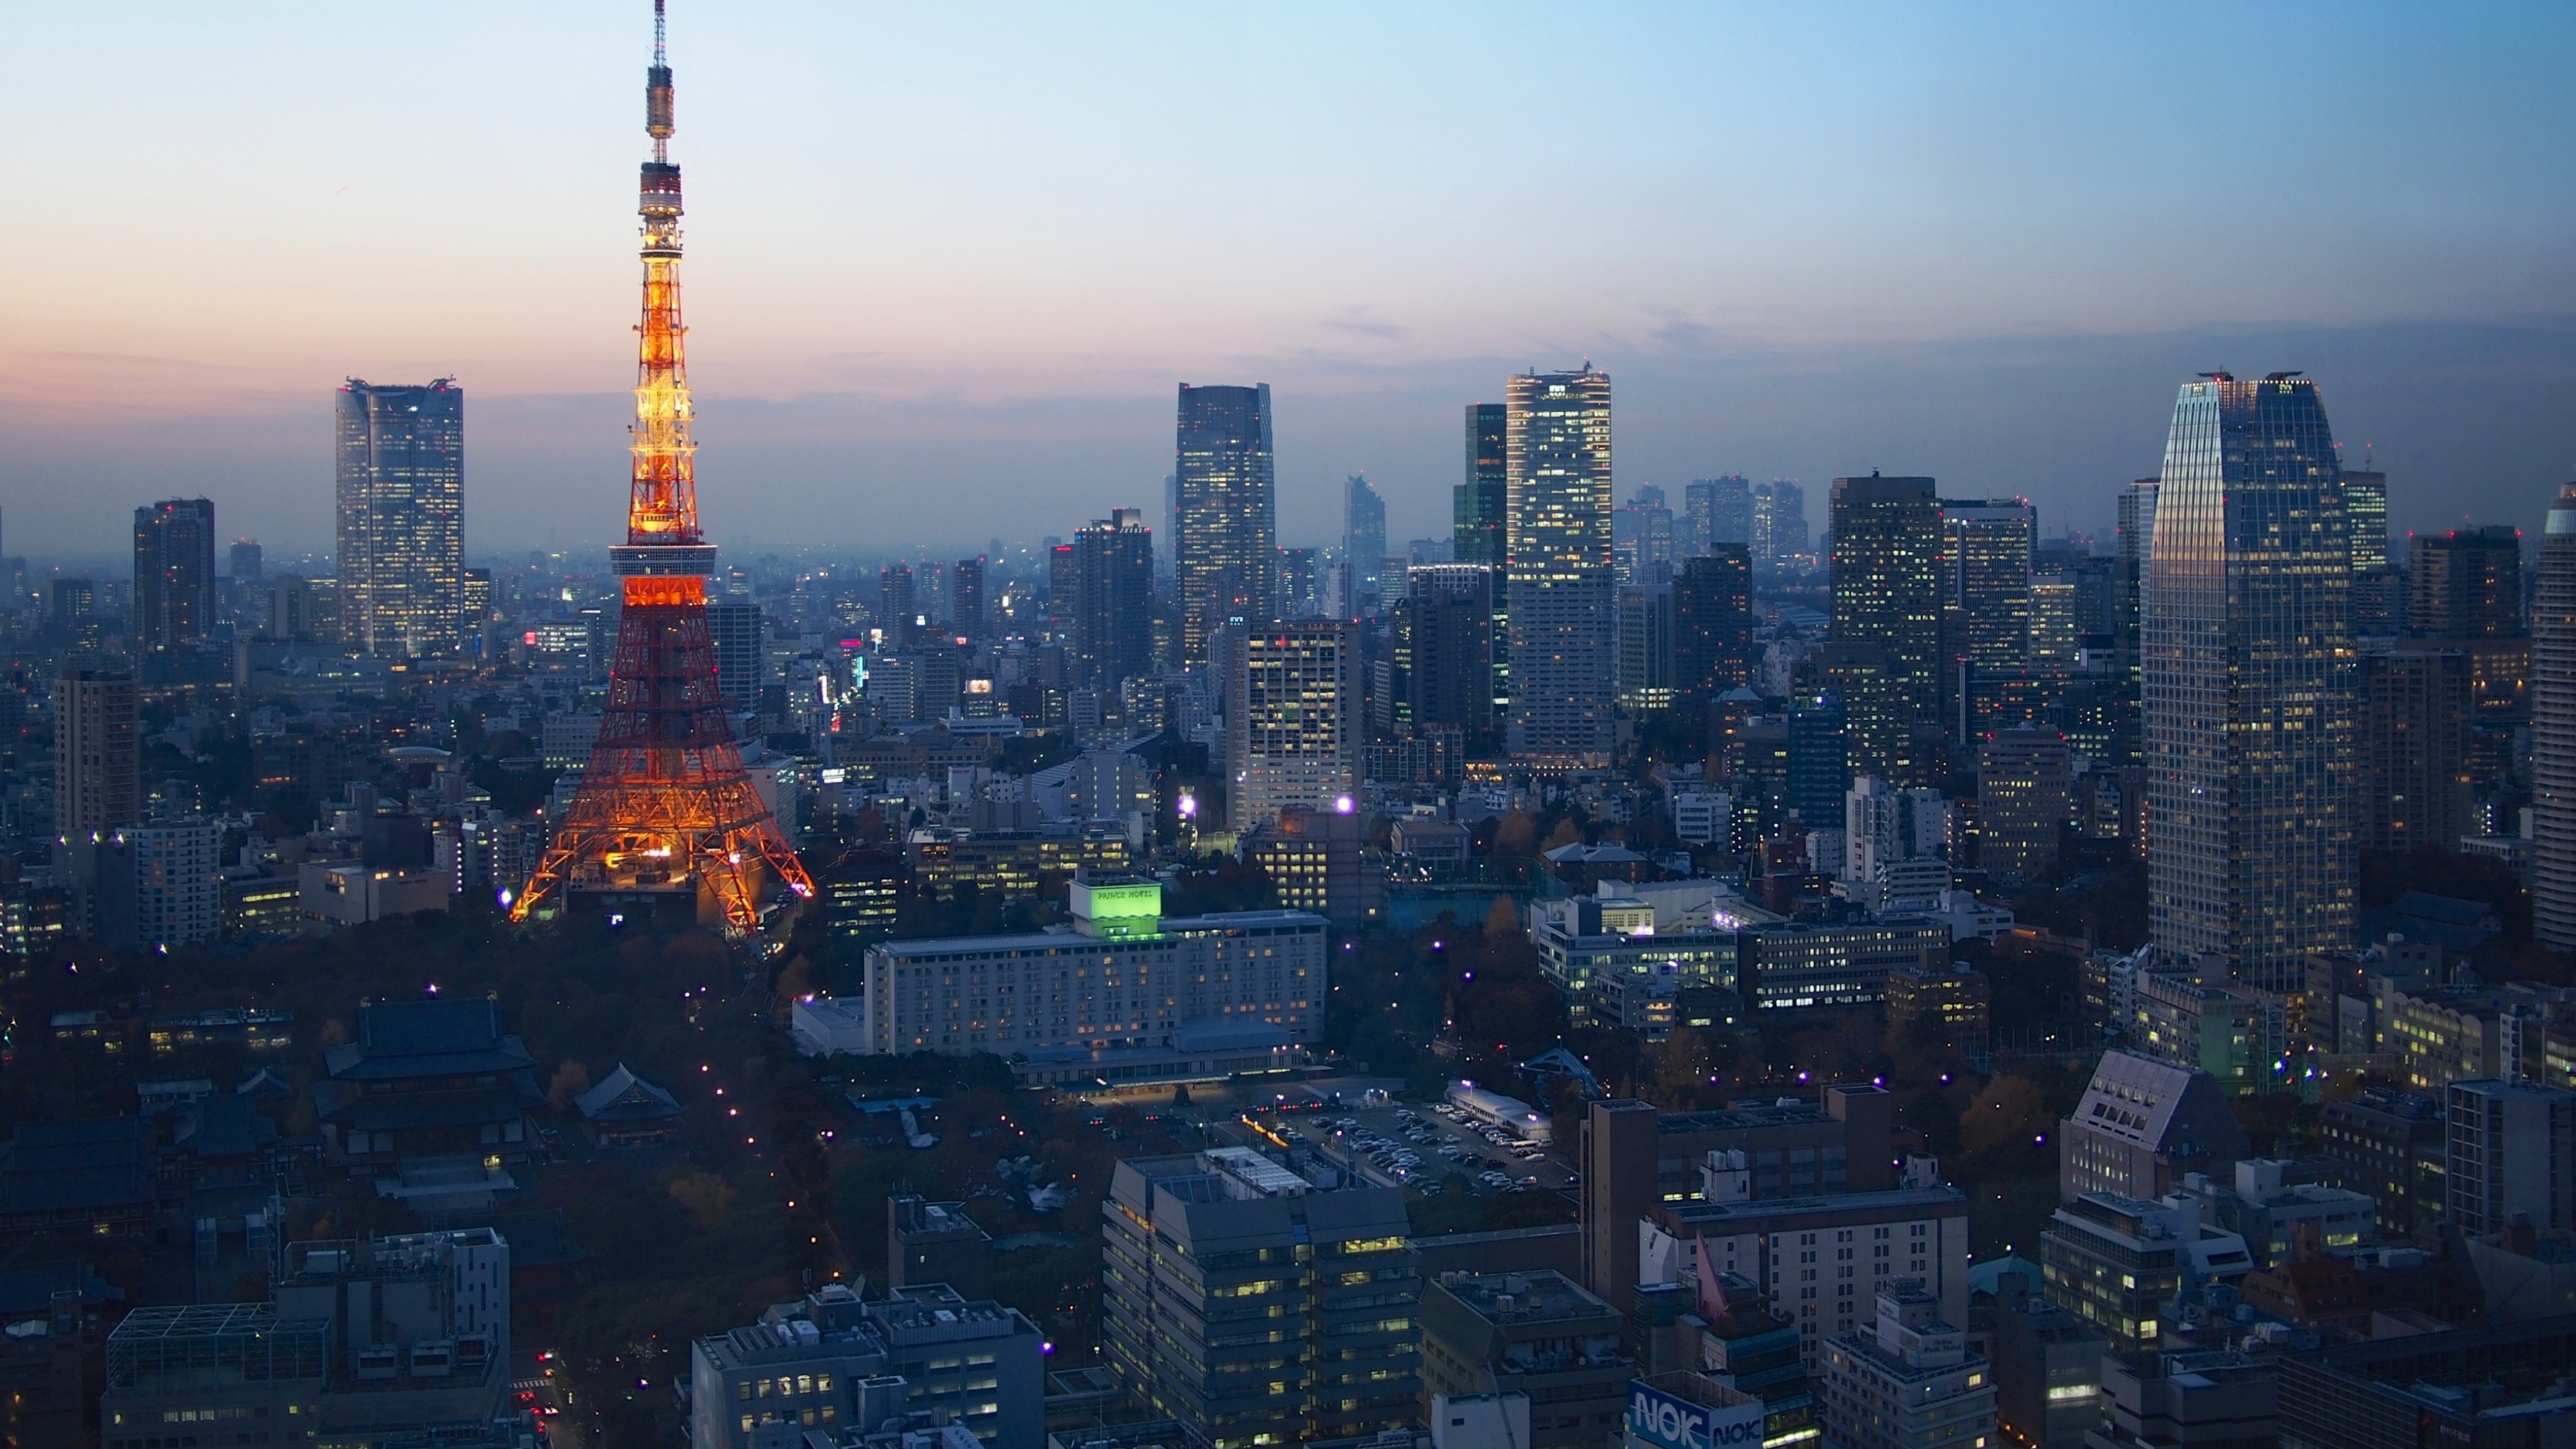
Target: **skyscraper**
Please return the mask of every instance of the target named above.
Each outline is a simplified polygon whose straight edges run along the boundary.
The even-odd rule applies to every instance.
[[[1046,624],[1050,642],[1067,643],[1071,638],[1079,591],[1079,570],[1075,545],[1050,536],[1044,543],[1044,557],[1047,565]]]
[[[1840,828],[1844,818],[1846,793],[1852,776],[1846,736],[1848,717],[1840,698],[1831,691],[1793,698],[1788,716],[1785,806],[1811,830]]]
[[[242,633],[252,633],[264,628],[267,621],[268,590],[265,578],[261,545],[255,540],[243,538],[233,542],[229,549],[229,572],[231,580],[226,602]]]
[[[1238,617],[1255,626],[1269,622],[1276,612],[1272,575],[1276,545],[1271,397],[1268,385],[1195,387],[1179,386],[1173,507],[1175,601],[1180,618],[1177,662],[1187,665],[1207,662],[1211,637],[1227,620]]]
[[[2027,587],[2028,623],[2026,634],[2028,668],[2037,671],[2065,670],[2074,668],[2082,638],[2082,613],[2079,602],[2082,591],[2082,575],[2070,572],[2031,575]]]
[[[1482,564],[1420,565],[1409,570],[1405,594],[1396,607],[1394,648],[1402,654],[1406,722],[1418,729],[1448,727],[1460,729],[1471,752],[1489,748],[1495,732],[1493,649],[1493,569]]]
[[[2412,568],[2408,571],[2405,633],[2418,639],[2437,640],[2467,657],[2470,679],[2470,770],[2479,782],[2508,780],[2517,774],[2515,736],[2529,721],[2528,686],[2534,645],[2525,625],[2519,530],[2506,525],[2492,526],[2412,538]]]
[[[461,615],[460,626],[464,642],[471,648],[480,649],[483,626],[494,619],[494,581],[492,571],[489,567],[468,567],[463,571],[461,591]]]
[[[2576,949],[2576,483],[2569,483],[2547,513],[2535,600],[2531,685],[2533,718],[2531,744],[2535,822],[2534,929],[2538,941],[2560,950]]]
[[[1673,593],[1670,588],[1623,587],[1618,590],[1617,607],[1616,699],[1621,708],[1634,712],[1669,709],[1675,702],[1674,674]]]
[[[188,646],[207,637],[218,615],[215,598],[214,508],[210,500],[168,500],[136,509],[134,517],[134,639],[138,649],[149,650]]]
[[[281,641],[311,642],[320,637],[336,637],[336,625],[326,633],[317,619],[312,582],[293,574],[281,574],[268,579],[265,634],[270,638]]]
[[[2421,638],[2513,637],[2523,634],[2520,531],[2508,525],[2492,525],[2440,535],[2417,535],[2412,540],[2412,565],[2408,582],[2407,633]]]
[[[1704,711],[1707,703],[1728,690],[1749,684],[1751,667],[1750,561],[1746,546],[1737,540],[1714,543],[1708,552],[1683,561],[1672,585],[1674,621],[1674,688],[1690,707]]]
[[[337,584],[343,642],[370,654],[401,658],[446,655],[458,649],[462,585],[462,392],[449,377],[423,385],[373,385],[352,377],[335,396],[337,431]]]
[[[918,613],[914,575],[908,563],[897,563],[880,568],[879,624],[885,631],[887,644],[892,647],[906,647],[911,642]]]
[[[1378,613],[1382,604],[1381,575],[1386,557],[1386,511],[1384,501],[1363,475],[1352,475],[1347,479],[1343,553],[1349,597],[1344,600],[1344,617],[1352,618],[1370,617]]]
[[[1322,550],[1311,546],[1279,548],[1274,566],[1274,585],[1279,616],[1289,618],[1316,617],[1326,612],[1320,592],[1324,571],[1321,560]]]
[[[1937,687],[1942,592],[1943,506],[1929,477],[1882,477],[1874,473],[1866,478],[1836,478],[1832,484],[1831,637],[1838,641],[1885,643],[1891,672],[1902,687],[1923,692]]]
[[[1619,584],[1659,589],[1668,583],[1676,553],[1675,520],[1660,486],[1641,485],[1626,504],[1613,511],[1614,568]]]
[[[1802,487],[1793,479],[1778,479],[1752,487],[1750,499],[1750,532],[1756,569],[1790,567],[1795,558],[1809,551],[1810,540]]]
[[[956,634],[972,639],[982,638],[986,630],[987,601],[985,591],[985,558],[978,557],[956,560],[951,576],[951,621]]]
[[[2073,776],[2073,757],[2064,735],[2054,729],[2023,727],[1992,732],[1981,743],[1978,765],[1979,867],[2004,880],[2025,880],[2047,871],[2057,860],[2062,830],[2068,822]]]
[[[1685,490],[1686,513],[1690,521],[1690,553],[1704,553],[1718,543],[1752,544],[1752,492],[1748,480],[1737,474],[1713,479],[1692,481]]]
[[[2119,647],[2132,672],[2139,657],[2139,632],[2143,615],[2142,601],[2148,566],[2160,479],[2138,479],[2118,495],[2117,510],[2118,550],[2120,582],[2119,623]]]
[[[2344,470],[2342,476],[2353,571],[2357,576],[2384,568],[2389,564],[2387,475],[2380,471]]]
[[[2031,656],[2031,571],[2037,524],[2035,509],[2025,499],[2006,500],[1945,500],[1940,503],[1943,544],[1940,567],[1943,679],[1944,692],[1958,689],[1962,664],[1978,672],[2019,670]]]
[[[1508,513],[1507,404],[1473,403],[1465,408],[1465,477],[1453,490],[1453,561],[1463,564],[1484,564],[1498,569],[1504,566]]]
[[[760,687],[766,680],[761,608],[748,597],[737,596],[711,600],[707,606],[708,627],[716,665],[718,686],[730,711],[750,710],[757,702]]]
[[[1507,400],[1509,661],[1511,701],[1507,729],[1507,750],[1518,763],[1548,771],[1606,767],[1612,746],[1615,651],[1614,587],[1611,554],[1612,451],[1610,378],[1587,364],[1575,372],[1518,374],[1509,379]]]
[[[2143,680],[2152,840],[2149,855],[2151,941],[2181,956],[2218,955],[2256,990],[2301,990],[2306,954],[2351,949],[2357,888],[2352,647],[2348,632],[2350,550],[2330,427],[2314,382],[2286,372],[2249,382],[2218,373],[2180,387],[2162,470],[2144,599]]]
[[[1928,787],[1937,780],[1937,743],[1922,694],[1905,686],[1902,674],[1892,665],[1890,648],[1883,642],[1862,638],[1830,640],[1815,652],[1811,665],[1824,686],[1840,700],[1845,713],[1845,742],[1850,776],[1874,774],[1901,788]]]
[[[1301,620],[1258,625],[1226,624],[1220,638],[1226,713],[1229,826],[1239,832],[1275,819],[1285,805],[1323,811],[1349,810],[1358,784],[1357,722],[1359,667],[1356,633],[1350,625],[1338,620]]]
[[[75,840],[137,823],[142,819],[136,676],[125,666],[66,666],[57,677],[54,701],[55,833]]]
[[[2352,587],[2353,631],[2356,637],[2385,637],[2403,632],[2405,601],[2403,597],[2404,570],[2392,564],[2389,556],[2387,479],[2384,472],[2347,470],[2342,473],[2354,575]]]
[[[2360,759],[2357,823],[2361,850],[2389,852],[2452,848],[2471,828],[2472,791],[2468,770],[2468,733],[2471,719],[2470,660],[2467,654],[2432,641],[2376,640],[2359,657],[2357,673],[2358,748]]]
[[[1072,630],[1075,658],[1084,682],[1112,692],[1128,678],[1151,675],[1153,645],[1152,588],[1153,539],[1140,509],[1119,508],[1106,520],[1097,521],[1077,531],[1072,549]]]
[[[93,618],[97,600],[93,581],[87,577],[59,578],[52,580],[50,622],[58,632],[70,630]]]
[[[1674,550],[1676,561],[1705,553],[1709,542],[1710,516],[1714,503],[1714,484],[1707,480],[1695,480],[1685,486],[1682,506],[1674,520]]]
[[[1872,476],[1834,479],[1830,503],[1832,531],[1830,629],[1834,662],[1849,672],[1837,686],[1851,719],[1852,773],[1878,773],[1899,786],[1929,785],[1934,762],[1910,740],[1917,727],[1937,723],[1942,699],[1943,509],[1932,478]]]

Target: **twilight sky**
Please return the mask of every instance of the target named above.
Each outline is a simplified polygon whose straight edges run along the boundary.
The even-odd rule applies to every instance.
[[[1389,498],[1391,536],[1445,535],[1464,402],[1499,398],[1507,371],[1594,361],[1615,377],[1618,491],[1726,472],[1804,479],[1818,517],[1829,477],[1874,468],[1939,476],[1945,495],[2029,494],[2047,529],[2109,526],[2113,488],[2156,469],[2175,383],[2206,367],[2316,375],[2349,461],[2374,444],[2400,530],[2500,520],[2530,527],[2576,462],[2576,9],[2558,5],[1119,7],[992,8],[672,0],[703,512],[719,544],[888,552],[1060,535],[1122,503],[1160,510],[1176,382],[1274,385],[1283,540],[1337,537],[1339,478],[1365,469]],[[0,158],[11,214],[0,236],[0,549],[46,557],[115,557],[138,502],[207,493],[223,526],[285,554],[329,546],[329,391],[344,374],[397,382],[453,373],[467,390],[468,551],[605,543],[621,528],[637,276],[634,201],[649,4],[34,6],[13,15]]]

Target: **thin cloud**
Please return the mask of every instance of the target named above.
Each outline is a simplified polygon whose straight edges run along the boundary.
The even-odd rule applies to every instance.
[[[1373,309],[1363,304],[1355,304],[1345,308],[1340,314],[1324,319],[1321,325],[1331,330],[1393,343],[1408,342],[1412,335],[1410,329],[1378,317]]]

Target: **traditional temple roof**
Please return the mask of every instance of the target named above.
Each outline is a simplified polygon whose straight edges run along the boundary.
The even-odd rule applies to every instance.
[[[534,1062],[518,1037],[502,1034],[497,1003],[489,998],[364,1003],[359,1010],[358,1040],[329,1047],[324,1055],[330,1076],[338,1080],[375,1080],[531,1071]]]
[[[682,1110],[670,1093],[658,1086],[635,1075],[622,1062],[605,1079],[572,1100],[585,1121],[617,1123],[665,1120],[680,1115]]]

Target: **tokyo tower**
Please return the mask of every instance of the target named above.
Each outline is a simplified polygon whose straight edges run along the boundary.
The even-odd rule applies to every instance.
[[[705,608],[705,584],[717,550],[702,539],[697,514],[678,277],[682,211],[680,169],[666,155],[675,117],[672,73],[665,60],[663,0],[656,0],[653,63],[648,73],[647,124],[654,155],[641,169],[643,296],[628,540],[610,551],[624,599],[601,730],[576,797],[511,914],[514,921],[554,917],[577,895],[608,907],[721,912],[727,931],[741,934],[757,926],[765,891],[774,884],[810,898],[811,880],[751,783],[728,725]]]

